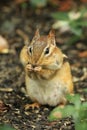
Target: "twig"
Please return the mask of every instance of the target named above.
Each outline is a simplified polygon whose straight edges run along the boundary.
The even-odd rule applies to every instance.
[[[12,92],[14,90],[11,88],[0,88],[0,91],[5,92]]]

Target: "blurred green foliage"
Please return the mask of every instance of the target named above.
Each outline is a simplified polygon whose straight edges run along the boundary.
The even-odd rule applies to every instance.
[[[29,6],[28,5],[25,1],[24,3],[21,3],[21,7],[24,9],[25,9]]]
[[[67,97],[67,100],[73,105],[67,105],[64,107],[56,107],[50,114],[48,118],[50,121],[57,120],[64,117],[72,116],[75,122],[75,130],[86,130],[87,128],[87,102],[83,102],[83,104],[80,99],[80,95],[78,94],[73,95],[75,96],[67,95],[66,99]]]
[[[66,33],[66,31],[71,32],[73,34],[71,38],[69,39],[68,43],[72,43],[77,41],[78,40],[79,40],[84,37],[83,28],[86,27],[87,27],[87,9],[85,8],[83,8],[78,11],[61,12],[58,12],[52,13],[51,17],[52,15],[52,19],[53,17],[56,21],[53,26],[54,29],[58,29],[63,30],[61,31]]]
[[[63,11],[58,11],[51,14],[49,13],[50,16],[56,21],[53,25],[52,27],[55,29],[61,30],[59,31],[63,33],[60,34],[67,33],[67,31],[70,33],[67,43],[70,44],[77,42],[78,40],[82,40],[86,39],[87,34],[87,32],[85,36],[84,32],[84,28],[87,27],[87,9],[84,3],[85,2],[81,2],[83,3],[83,6],[81,7],[76,7],[76,10],[75,8],[71,9],[73,10],[67,11],[67,7],[65,12]],[[31,0],[29,1],[31,6],[31,7],[38,8],[46,7],[49,2],[53,8],[53,1],[47,0]],[[24,2],[22,5],[22,8],[26,8],[27,6],[26,2],[25,4]],[[58,5],[57,6],[62,6],[57,4],[59,3],[58,2],[54,2]],[[67,4],[66,2],[65,4]]]
[[[43,7],[47,5],[47,0],[30,0],[30,2],[31,6],[36,7]]]

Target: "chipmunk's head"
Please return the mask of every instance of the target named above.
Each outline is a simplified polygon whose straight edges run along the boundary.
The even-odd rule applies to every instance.
[[[39,30],[37,29],[34,36],[32,40],[28,45],[27,51],[29,58],[29,63],[33,66],[42,66],[42,68],[46,68],[55,70],[56,69],[60,68],[62,64],[63,60],[63,55],[59,48],[57,48],[55,40],[55,35],[53,30],[51,30],[47,36],[40,36]]]

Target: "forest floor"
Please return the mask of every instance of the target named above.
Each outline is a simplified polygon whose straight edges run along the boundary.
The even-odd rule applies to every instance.
[[[58,121],[53,122],[49,122],[48,117],[53,108],[53,107],[46,106],[42,106],[33,110],[31,109],[26,111],[24,108],[25,105],[31,103],[30,99],[20,90],[25,87],[25,80],[24,82],[25,76],[24,71],[19,58],[20,51],[24,45],[24,39],[21,34],[22,32],[26,34],[31,40],[37,26],[37,24],[40,29],[41,34],[47,34],[51,28],[54,21],[50,16],[49,14],[53,11],[50,7],[46,7],[42,9],[36,9],[36,10],[29,7],[25,8],[22,7],[18,5],[12,4],[14,3],[10,3],[6,5],[4,4],[0,5],[0,35],[1,35],[6,38],[9,44],[9,51],[7,54],[3,53],[0,54],[0,108],[0,124],[7,124],[11,125],[18,130],[70,130],[74,130],[74,120],[70,117],[64,118]],[[83,41],[79,41],[71,45],[68,45],[63,43],[57,42],[57,44],[65,54],[69,57],[71,66],[74,83],[75,89],[75,93],[79,93],[86,102],[87,100],[87,93],[83,92],[84,88],[87,88],[87,54],[85,57],[83,53],[87,51],[87,39]],[[56,29],[56,40],[59,41],[59,37]]]

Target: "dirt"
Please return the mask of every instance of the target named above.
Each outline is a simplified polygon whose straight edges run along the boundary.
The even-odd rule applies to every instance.
[[[39,26],[41,34],[47,34],[51,28],[54,21],[51,17],[50,14],[53,10],[49,6],[42,9],[32,9],[29,5],[25,8],[24,9],[21,5],[17,5],[12,2],[8,3],[0,5],[0,26],[1,24],[0,34],[5,37],[8,41],[9,45],[9,50],[10,50],[8,54],[0,54],[0,97],[1,105],[0,105],[2,109],[0,109],[0,124],[7,124],[11,125],[18,130],[48,130],[74,130],[74,120],[70,117],[64,118],[58,121],[50,122],[48,119],[48,117],[53,108],[48,106],[42,106],[39,108],[27,110],[24,109],[24,106],[29,103],[32,103],[30,99],[21,91],[25,86],[25,76],[23,68],[20,62],[19,56],[21,48],[24,46],[24,38],[18,32],[18,30],[22,30],[20,31],[23,32],[31,39],[37,26],[38,28]],[[68,55],[71,66],[75,89],[75,93],[80,93],[84,101],[87,101],[87,93],[83,91],[87,86],[87,57],[79,55],[80,54],[85,51],[87,51],[87,45],[86,40],[82,41],[79,41],[74,44],[70,45],[58,43],[57,44],[63,51],[64,53]],[[56,37],[58,41],[58,33],[56,29]]]

